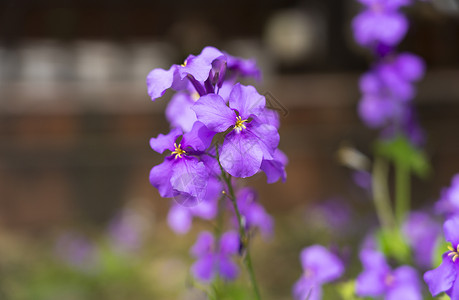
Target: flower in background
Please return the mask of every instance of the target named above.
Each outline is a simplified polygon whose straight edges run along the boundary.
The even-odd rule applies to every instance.
[[[421,144],[424,140],[424,135],[420,127],[411,101],[415,95],[414,83],[422,78],[425,72],[425,64],[421,58],[411,53],[402,53],[395,56],[388,56],[382,61],[377,64],[368,72],[361,76],[359,84],[362,95],[358,109],[359,115],[368,127],[373,128],[383,128],[382,137],[391,138],[401,132],[408,136],[413,143],[417,145]]]
[[[422,212],[412,212],[405,221],[402,228],[403,233],[411,247],[413,249],[414,259],[417,265],[425,269],[432,268],[436,244],[438,238],[441,233],[441,228],[439,224],[432,219],[430,215]]]
[[[116,251],[126,253],[131,253],[140,249],[144,241],[146,230],[149,225],[148,222],[140,212],[133,208],[126,208],[112,219],[108,226],[108,235],[111,243]]]
[[[400,7],[410,4],[411,0],[359,0],[365,7],[365,9],[353,19],[352,24],[355,40],[362,46],[370,47],[371,46],[376,47],[380,44],[391,46],[395,46],[402,40],[406,33],[408,28],[408,22],[405,16],[399,12]]]
[[[303,270],[303,274],[299,280],[295,284],[293,288],[293,296],[295,300],[317,300],[322,298],[322,286],[323,284],[334,280],[340,277],[344,272],[344,266],[340,259],[329,251],[324,247],[319,245],[314,245],[307,248],[303,249],[300,255],[300,258]]]
[[[255,229],[255,228],[259,229],[261,233],[264,237],[268,237],[272,235],[273,231],[273,220],[271,216],[267,214],[264,208],[261,204],[257,202],[257,194],[255,190],[251,188],[247,187],[239,190],[236,195],[237,203],[239,209],[241,214],[244,219],[246,230]],[[234,223],[237,224],[237,218],[235,214],[234,219]]]
[[[424,274],[424,279],[427,284],[432,295],[435,296],[443,292],[444,292],[453,299],[459,299],[459,280],[457,280],[459,275],[459,259],[458,261],[459,253],[459,217],[455,217],[445,221],[443,228],[446,241],[452,244],[448,247],[448,251],[443,254],[441,265],[435,269],[429,271]]]
[[[226,280],[233,280],[237,278],[239,271],[238,266],[233,262],[231,258],[238,253],[240,246],[239,236],[236,232],[228,231],[221,236],[216,248],[215,249],[216,244],[213,235],[208,232],[201,232],[196,242],[191,250],[192,255],[198,259],[192,266],[191,269],[193,276],[199,280],[206,282],[210,282],[214,277],[219,276]]]
[[[223,143],[221,147],[220,158],[221,165],[227,172],[233,176],[242,178],[249,177],[257,173],[260,169],[263,160],[274,160],[274,154],[279,142],[279,135],[276,127],[259,119],[258,115],[264,113],[266,100],[251,86],[243,86],[237,83],[233,88],[230,94],[228,107],[224,99],[216,94],[209,94],[201,97],[193,107],[198,120],[203,123],[212,131],[219,132],[225,132],[230,128],[230,132],[226,135]]]
[[[374,250],[367,249],[363,249],[360,254],[360,258],[364,268],[363,272],[358,276],[356,284],[356,294],[361,297],[383,297],[388,300],[402,299],[409,300],[422,300],[421,288],[417,273],[415,269],[409,266],[401,266],[394,270],[388,265],[382,253]]]
[[[97,261],[97,255],[96,250],[94,246],[89,239],[81,235],[74,233],[67,233],[60,236],[57,240],[55,246],[55,253],[61,260],[65,262],[71,266],[82,270],[86,270],[90,269],[94,267]]]
[[[448,188],[443,188],[441,192],[441,196],[438,202],[436,203],[435,208],[437,212],[443,214],[447,217],[451,217],[459,214],[459,174],[457,174],[451,179],[451,184]]]

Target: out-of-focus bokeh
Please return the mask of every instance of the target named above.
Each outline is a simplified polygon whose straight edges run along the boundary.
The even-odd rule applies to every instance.
[[[316,242],[353,247],[357,238],[362,236],[361,227],[370,228],[376,221],[365,192],[354,184],[352,174],[338,162],[337,153],[344,144],[369,154],[376,133],[365,128],[355,112],[359,98],[358,77],[372,61],[369,53],[354,43],[349,23],[361,6],[355,1],[209,1],[120,0],[106,1],[4,0],[0,4],[0,299],[201,299],[202,295],[190,287],[188,271],[192,260],[187,253],[199,230],[207,227],[206,222],[196,222],[194,230],[185,236],[177,236],[167,227],[166,216],[172,200],[162,199],[148,181],[149,170],[163,159],[149,148],[149,138],[168,131],[164,110],[170,94],[152,103],[146,92],[145,77],[151,69],[182,62],[189,53],[198,54],[204,46],[213,45],[233,55],[256,59],[263,71],[263,82],[255,85],[281,112],[280,147],[289,157],[288,182],[267,185],[263,174],[248,180],[260,192],[260,200],[275,218],[276,232],[272,240],[256,239],[254,247],[254,263],[267,299],[289,299],[291,286],[301,272],[298,260],[299,249]],[[413,51],[427,61],[427,75],[420,83],[416,102],[421,123],[427,134],[427,150],[434,169],[428,181],[414,180],[414,206],[419,207],[438,198],[441,189],[459,169],[459,2],[452,0],[433,0],[418,3],[406,9],[411,27],[399,49]],[[345,228],[346,234],[335,228]]]

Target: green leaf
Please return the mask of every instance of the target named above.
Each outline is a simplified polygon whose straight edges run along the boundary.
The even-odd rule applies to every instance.
[[[386,256],[394,258],[399,262],[403,264],[410,264],[412,259],[412,255],[411,250],[409,246],[405,241],[404,237],[400,231],[396,229],[390,230],[381,229],[376,235],[377,239],[380,249]]]
[[[376,142],[375,147],[375,153],[384,157],[398,164],[404,164],[408,166],[412,172],[419,176],[419,177],[424,178],[429,174],[430,170],[430,165],[426,155],[422,150],[417,148],[409,142],[409,140],[404,135],[400,135],[395,138],[391,140],[387,141],[380,141]]]

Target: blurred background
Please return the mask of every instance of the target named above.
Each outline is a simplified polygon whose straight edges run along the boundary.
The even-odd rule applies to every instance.
[[[77,0],[1,0],[0,5],[0,299],[126,299],[204,299],[190,285],[187,273],[192,260],[187,253],[199,229],[207,228],[205,222],[197,222],[193,231],[185,236],[177,236],[167,227],[166,218],[172,200],[161,198],[148,181],[149,170],[163,159],[149,148],[149,139],[169,129],[163,112],[171,93],[153,103],[146,93],[145,77],[151,69],[182,62],[190,53],[198,55],[204,46],[212,45],[233,55],[256,59],[263,71],[263,83],[255,83],[259,91],[281,108],[280,147],[290,158],[287,182],[268,185],[263,174],[248,180],[260,192],[260,200],[276,221],[276,234],[270,241],[255,240],[254,261],[266,299],[289,299],[291,286],[301,273],[298,258],[300,248],[319,242],[344,248],[356,246],[354,241],[365,234],[359,230],[377,223],[366,193],[354,184],[351,173],[337,162],[337,151],[343,145],[350,145],[369,155],[376,133],[366,128],[357,116],[358,78],[369,66],[372,59],[369,53],[354,43],[350,26],[351,19],[361,8],[356,1],[309,0],[275,1],[253,1]],[[421,207],[437,199],[441,189],[459,169],[459,4],[453,0],[434,0],[416,4],[404,10],[412,25],[399,49],[414,52],[427,60],[427,74],[420,83],[416,101],[421,123],[427,134],[427,152],[434,168],[428,182],[414,180],[414,207]],[[113,249],[113,232],[120,220],[129,220],[130,231],[122,236],[140,248],[121,255]],[[90,247],[98,247],[107,274],[95,276]],[[333,217],[338,224],[322,224],[331,211],[346,212],[354,207],[352,215],[344,213],[343,219]],[[68,270],[56,263],[56,257],[68,262]],[[346,240],[336,227],[347,228]],[[71,266],[79,269],[84,276],[76,276]]]

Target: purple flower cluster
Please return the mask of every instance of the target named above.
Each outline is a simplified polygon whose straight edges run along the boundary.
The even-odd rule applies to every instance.
[[[416,145],[422,144],[424,140],[424,134],[418,123],[416,115],[411,101],[415,96],[415,90],[414,83],[420,80],[425,72],[425,64],[421,58],[411,53],[397,53],[395,48],[405,35],[408,28],[408,22],[405,16],[399,11],[400,7],[411,4],[411,0],[358,0],[365,5],[365,10],[355,17],[352,24],[355,39],[361,46],[369,48],[376,55],[376,62],[369,71],[361,76],[359,85],[362,95],[358,109],[359,115],[368,127],[382,129],[382,137],[390,138],[398,134],[404,134]]]
[[[177,91],[167,107],[167,116],[173,129],[167,134],[150,139],[151,148],[160,154],[169,151],[163,163],[153,168],[150,174],[150,183],[158,189],[162,197],[174,197],[182,206],[194,206],[206,198],[211,180],[219,177],[219,164],[223,167],[224,171],[235,177],[246,178],[262,171],[267,174],[268,182],[274,182],[281,178],[285,181],[285,171],[286,157],[277,147],[279,143],[279,136],[278,132],[279,122],[277,113],[267,108],[265,97],[259,94],[254,87],[241,85],[234,80],[239,76],[260,77],[260,73],[253,62],[233,57],[212,47],[207,47],[197,56],[190,55],[182,65],[173,65],[169,70],[157,69],[152,70],[147,77],[148,92],[153,101],[162,95],[171,88]],[[223,136],[223,143],[211,147],[211,143],[215,135]]]
[[[221,235],[217,233],[215,237],[207,232],[201,233],[191,251],[196,260],[192,267],[193,276],[204,282],[212,281],[217,276],[227,280],[235,279],[238,274],[238,266],[230,259],[234,255],[242,253],[247,256],[249,232],[259,230],[263,236],[269,236],[273,230],[273,221],[260,203],[256,201],[256,192],[249,188],[232,188],[236,178],[246,178],[261,172],[266,174],[268,183],[286,179],[285,165],[288,161],[284,153],[278,149],[279,139],[279,117],[276,111],[271,110],[267,107],[265,97],[257,92],[254,87],[240,84],[237,79],[248,77],[260,80],[260,72],[253,60],[246,60],[231,56],[213,47],[205,47],[198,56],[189,55],[182,65],[174,65],[167,70],[154,68],[147,76],[148,93],[153,101],[162,96],[169,89],[176,90],[166,109],[166,116],[171,126],[170,132],[165,135],[161,134],[150,140],[151,149],[161,154],[168,153],[162,163],[152,168],[150,175],[150,183],[159,190],[160,196],[175,199],[168,215],[169,226],[177,233],[183,234],[189,231],[194,218],[209,220],[217,218],[219,224],[224,221],[222,214],[226,211],[233,212],[232,223],[240,228],[239,234],[233,231],[229,231]],[[224,203],[229,199],[231,203]]]

